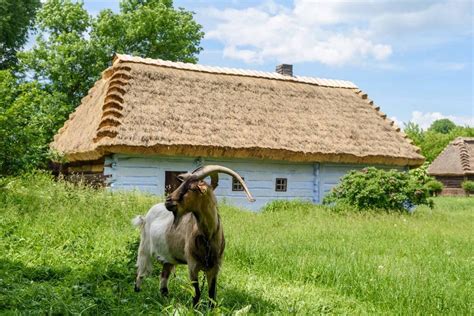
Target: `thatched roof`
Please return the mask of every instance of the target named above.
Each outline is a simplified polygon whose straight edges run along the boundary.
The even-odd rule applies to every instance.
[[[403,133],[353,83],[345,81],[286,76],[275,73],[213,67],[120,55],[116,55],[112,66],[103,72],[102,76],[55,137],[52,148],[63,153],[70,161],[85,160],[94,160],[110,153],[128,153],[214,157],[253,158],[298,161],[321,161],[356,163],[373,163],[403,165],[420,165],[424,159]]]
[[[428,173],[431,175],[446,175],[462,176],[474,174],[474,137],[458,137],[450,143],[446,147],[431,164],[428,169]]]

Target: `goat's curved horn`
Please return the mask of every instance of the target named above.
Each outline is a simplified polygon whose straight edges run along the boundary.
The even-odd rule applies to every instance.
[[[187,172],[185,173],[179,174],[177,177],[177,179],[181,182],[185,181],[188,178],[193,174],[189,172]]]
[[[248,199],[250,202],[254,202],[255,200],[252,196],[248,188],[242,178],[234,171],[228,168],[222,166],[216,165],[208,165],[203,167],[196,169],[198,170],[193,171],[193,175],[197,177],[199,179],[203,179],[208,176],[214,173],[224,173],[229,175],[235,178],[240,182],[243,187]]]

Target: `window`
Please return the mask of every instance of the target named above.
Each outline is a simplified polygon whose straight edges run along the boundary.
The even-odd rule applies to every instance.
[[[233,177],[232,180],[232,191],[243,191],[244,189],[242,185],[237,179]],[[244,180],[243,176],[242,179]]]
[[[280,192],[286,192],[287,190],[287,179],[285,178],[276,178],[275,187],[275,191]]]

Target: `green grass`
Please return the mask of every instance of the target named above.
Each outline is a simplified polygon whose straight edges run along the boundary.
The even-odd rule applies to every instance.
[[[326,208],[305,203],[279,202],[258,215],[227,206],[221,208],[227,243],[224,262],[218,283],[219,308],[214,311],[226,314],[240,310],[255,314],[275,313],[317,314],[321,313],[350,314],[382,313],[395,314],[471,314],[473,309],[473,242],[474,198],[436,198],[434,210],[419,208],[413,215],[394,213],[353,212],[335,213]],[[37,175],[14,179],[0,179],[0,312],[18,313],[127,314],[190,313],[192,291],[184,265],[179,267],[175,277],[170,279],[170,294],[168,298],[160,297],[158,284],[159,264],[152,277],[146,280],[140,293],[133,293],[134,265],[138,234],[130,225],[130,219],[137,214],[144,214],[156,201],[155,197],[137,194],[114,194],[50,181],[46,176]],[[203,305],[196,312],[206,314],[211,312]]]

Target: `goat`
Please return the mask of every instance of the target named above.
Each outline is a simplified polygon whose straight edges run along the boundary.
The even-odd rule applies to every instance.
[[[198,304],[200,297],[200,291],[198,281],[198,275],[200,271],[206,272],[209,292],[210,306],[214,306],[216,298],[216,284],[225,246],[225,242],[223,229],[217,206],[217,202],[214,192],[218,184],[218,173],[229,174],[240,182],[251,202],[255,201],[242,178],[234,171],[226,167],[215,165],[210,165],[196,169],[192,172],[179,175],[178,179],[182,182],[178,188],[167,196],[165,203],[161,203],[152,207],[145,216],[138,216],[132,221],[134,225],[141,228],[141,238],[138,252],[137,265],[137,275],[135,283],[135,291],[140,291],[143,278],[152,271],[152,258],[154,257],[163,264],[160,280],[160,292],[164,295],[168,295],[168,279],[177,264],[187,264],[190,279],[195,291],[193,299],[193,307]],[[202,179],[211,176],[211,182],[210,186]]]

